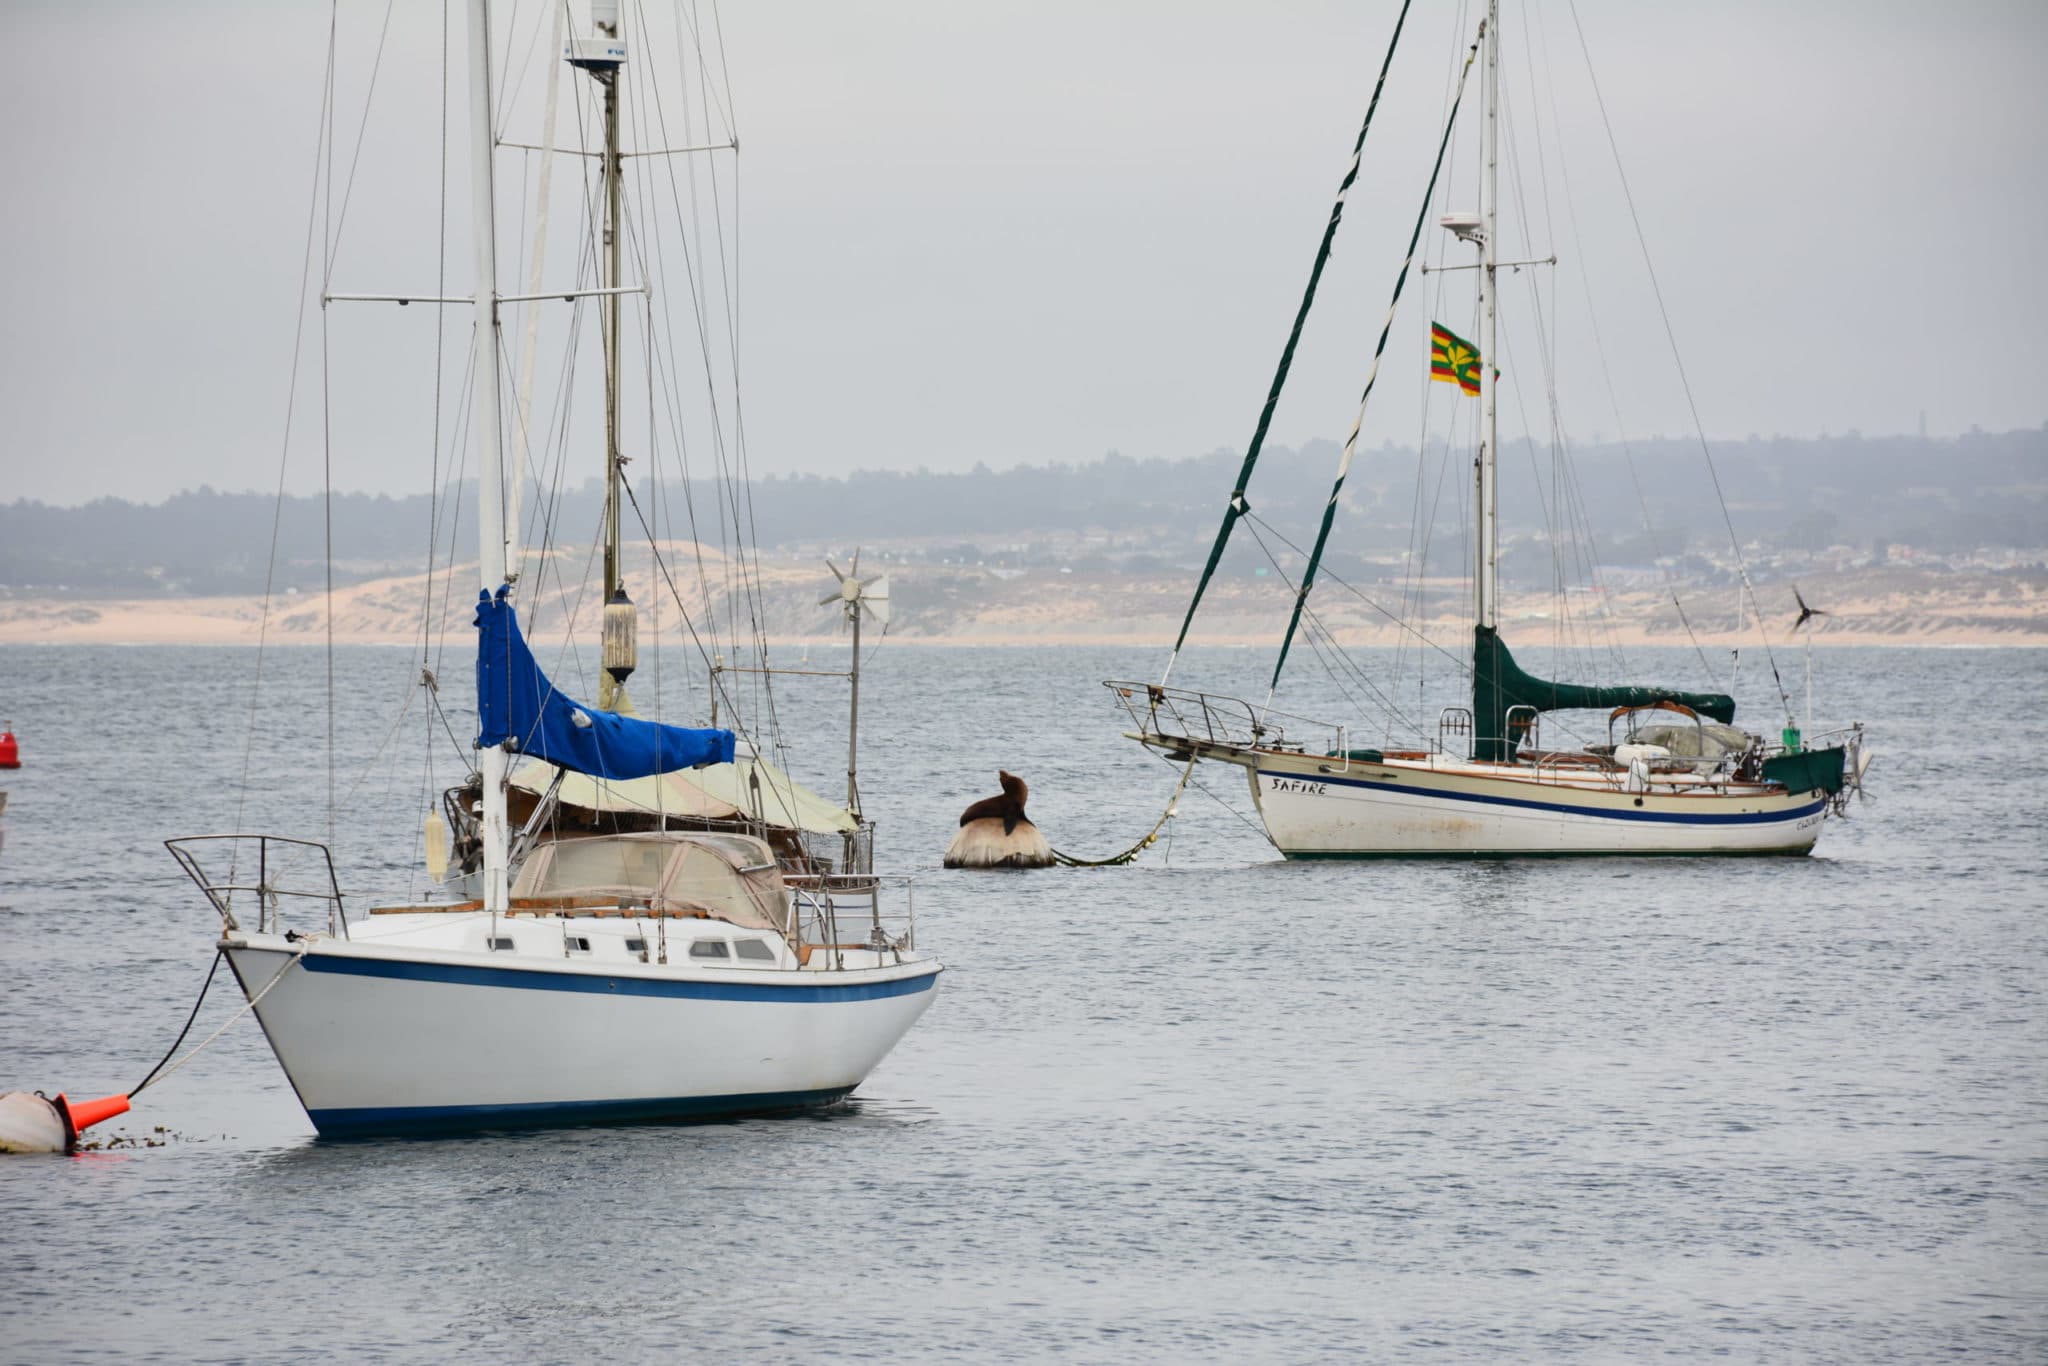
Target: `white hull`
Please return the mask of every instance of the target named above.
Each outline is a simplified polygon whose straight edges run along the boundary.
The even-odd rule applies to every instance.
[[[1828,806],[1824,795],[1757,787],[1717,791],[1629,791],[1619,783],[1594,785],[1538,780],[1526,768],[1504,775],[1477,764],[1351,764],[1260,752],[1248,770],[1255,801],[1270,837],[1287,857],[1490,856],[1808,853],[1817,839]]]
[[[222,944],[275,1052],[316,1128],[329,1135],[636,1120],[667,1120],[783,1110],[831,1103],[857,1086],[932,1002],[940,966],[918,958],[863,967],[808,970],[568,961],[324,939],[289,943],[278,935],[233,933]]]

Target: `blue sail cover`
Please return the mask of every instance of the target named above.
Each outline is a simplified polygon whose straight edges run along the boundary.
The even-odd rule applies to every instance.
[[[586,707],[558,691],[538,666],[518,626],[516,614],[502,587],[496,595],[480,591],[475,621],[480,633],[477,672],[479,747],[506,744],[515,751],[585,775],[614,780],[625,780],[734,760],[735,736],[730,730],[688,728],[657,723]]]

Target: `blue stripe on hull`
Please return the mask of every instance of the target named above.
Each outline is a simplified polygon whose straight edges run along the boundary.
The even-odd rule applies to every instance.
[[[854,1088],[850,1086],[812,1091],[705,1097],[654,1098],[464,1106],[380,1107],[309,1110],[308,1115],[323,1137],[448,1133],[511,1128],[709,1120],[818,1108],[844,1099]]]
[[[627,976],[612,976],[308,953],[301,960],[303,971],[468,986],[594,994],[620,997],[643,996],[705,1000],[792,1003],[835,1003],[891,998],[933,989],[939,974],[935,971],[907,978],[852,984],[823,984],[792,982],[747,983],[694,980],[657,980]],[[782,973],[777,977],[795,977],[796,973]]]
[[[1779,812],[1724,813],[1671,813],[1639,809],[1611,809],[1425,788],[1413,784],[1378,782],[1327,775],[1302,776],[1259,769],[1259,776],[1290,781],[1327,783],[1403,794],[1420,799],[1454,801],[1556,812],[1589,818],[1699,825],[1749,825],[1791,822],[1822,812],[1826,804],[1824,800]]]

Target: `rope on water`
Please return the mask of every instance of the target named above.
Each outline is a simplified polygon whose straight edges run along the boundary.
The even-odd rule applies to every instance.
[[[1102,859],[1082,859],[1055,849],[1051,851],[1057,865],[1073,867],[1096,867],[1119,866],[1133,862],[1138,855],[1155,843],[1164,828],[1176,813],[1179,798],[1189,781],[1196,760],[1190,757],[1158,821],[1138,842],[1118,854]]]

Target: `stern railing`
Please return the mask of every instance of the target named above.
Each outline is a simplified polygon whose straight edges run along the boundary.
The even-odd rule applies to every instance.
[[[867,874],[834,874],[784,878],[791,894],[793,941],[806,962],[815,951],[828,954],[827,967],[843,968],[845,950],[863,950],[898,956],[916,950],[914,879],[903,875]],[[900,894],[885,899],[884,890]]]

